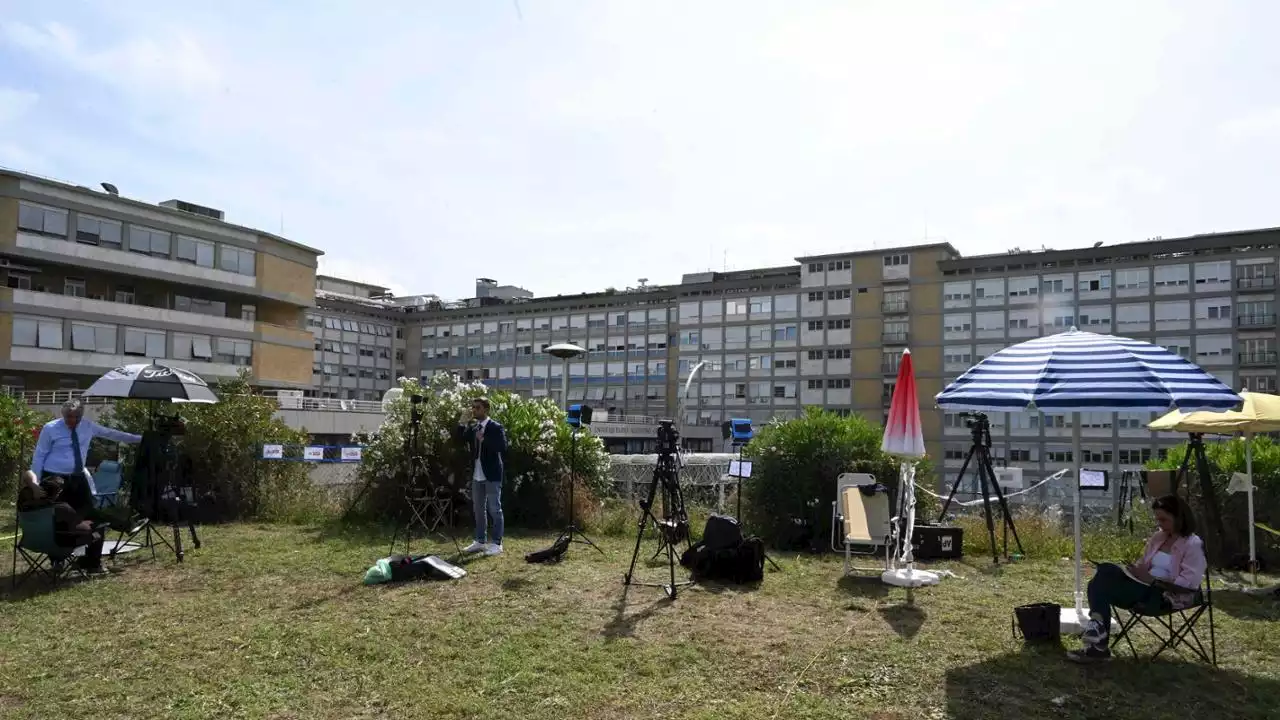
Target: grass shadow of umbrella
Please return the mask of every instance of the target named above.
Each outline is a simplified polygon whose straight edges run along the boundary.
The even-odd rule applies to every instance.
[[[916,605],[898,604],[879,608],[880,615],[899,637],[905,640],[913,639],[919,632],[927,618],[927,612],[922,608]]]
[[[957,720],[975,720],[993,718],[1169,718],[1204,717],[1250,719],[1274,718],[1274,709],[1280,706],[1280,681],[1182,661],[1148,661],[1118,657],[1107,664],[1079,667],[1066,660],[1063,648],[1055,645],[1002,654],[978,663],[949,670],[945,678],[948,717]]]

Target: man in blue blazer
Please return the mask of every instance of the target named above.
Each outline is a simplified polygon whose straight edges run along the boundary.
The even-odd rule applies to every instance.
[[[502,544],[504,525],[501,503],[501,491],[504,478],[504,457],[507,447],[505,431],[501,424],[489,417],[490,404],[487,398],[477,398],[472,403],[471,422],[460,427],[460,436],[468,449],[472,460],[472,496],[476,528],[474,542],[464,548],[464,552],[472,553],[481,552],[485,555],[497,555],[503,552]],[[491,543],[485,543],[488,520],[492,521]]]

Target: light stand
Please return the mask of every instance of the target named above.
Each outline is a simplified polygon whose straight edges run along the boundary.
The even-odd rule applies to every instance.
[[[568,524],[562,531],[556,541],[556,546],[563,542],[585,544],[597,550],[601,555],[605,555],[604,551],[593,542],[587,536],[575,523],[574,517],[575,509],[574,501],[577,470],[576,465],[576,453],[579,433],[581,425],[590,425],[593,409],[586,405],[575,405],[570,407],[567,416],[567,420],[571,426],[571,451],[569,481],[569,489]]]
[[[999,564],[1000,548],[997,544],[990,495],[993,490],[1003,516],[1004,544],[1004,555],[1008,558],[1008,534],[1012,533],[1020,555],[1024,554],[1006,498],[996,479],[990,455],[991,438],[988,417],[983,413],[962,413],[968,420],[973,442],[947,498],[942,506],[938,522],[942,522],[972,460],[977,457],[976,469],[981,490],[985,517],[994,563]]]
[[[744,478],[751,476],[751,463],[742,461],[742,452],[745,445],[749,443],[754,436],[754,431],[750,419],[737,418],[729,420],[726,424],[726,433],[732,441],[732,447],[737,450],[736,472],[733,472],[734,466],[731,461],[730,475],[736,479],[736,518],[745,536],[745,522],[742,516],[742,482]],[[766,551],[764,557],[777,572],[782,570]]]

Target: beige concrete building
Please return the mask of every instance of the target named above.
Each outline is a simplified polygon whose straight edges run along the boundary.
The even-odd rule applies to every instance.
[[[119,365],[154,360],[175,362],[210,377],[233,376],[243,368],[251,369],[255,384],[265,388],[310,388],[313,339],[304,326],[304,311],[314,305],[315,271],[319,251],[275,235],[225,222],[219,211],[176,200],[156,205],[123,198],[107,185],[102,192],[10,171],[0,171],[0,262],[7,282],[0,290],[0,386],[31,390],[82,388],[104,372]]]

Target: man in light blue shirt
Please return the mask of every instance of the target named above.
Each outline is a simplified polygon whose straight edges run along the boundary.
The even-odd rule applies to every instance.
[[[81,401],[72,399],[62,406],[62,417],[44,424],[35,449],[30,470],[39,480],[52,475],[64,480],[63,500],[84,516],[94,505],[93,494],[85,474],[85,466],[92,438],[99,437],[118,442],[139,443],[142,436],[106,427],[84,417],[84,409]]]

